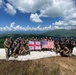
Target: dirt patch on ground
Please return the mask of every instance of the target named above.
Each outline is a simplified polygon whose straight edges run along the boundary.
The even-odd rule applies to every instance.
[[[39,60],[25,61],[3,61],[5,60],[1,61],[0,62],[0,75],[76,75],[76,57],[49,57],[51,58],[37,59]]]

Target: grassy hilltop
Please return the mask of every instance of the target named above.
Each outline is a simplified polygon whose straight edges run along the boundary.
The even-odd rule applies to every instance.
[[[63,57],[49,57],[51,58],[38,59],[38,60],[24,61],[25,62],[21,61],[0,61],[0,75],[76,75],[76,57],[67,57],[69,58]]]

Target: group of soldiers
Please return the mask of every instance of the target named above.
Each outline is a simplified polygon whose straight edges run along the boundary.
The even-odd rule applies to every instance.
[[[54,43],[55,47],[56,53],[60,53],[61,56],[67,56],[67,57],[72,55],[73,49],[75,46],[76,45],[74,40],[72,39],[74,38],[69,38],[71,39],[60,39],[59,41],[57,40],[56,39]]]
[[[14,40],[13,41],[12,37],[8,38],[6,38],[4,42],[5,52],[6,50],[6,59],[7,61],[10,56],[14,56],[15,58],[19,55],[23,55],[30,54],[29,45],[28,47],[28,42],[31,40],[37,40],[41,42],[42,42],[43,39],[44,39],[48,40],[49,38],[45,37],[47,38],[34,38],[35,37],[29,38],[24,39],[26,38],[22,38],[20,37]],[[61,56],[71,56],[72,54],[73,49],[75,46],[75,42],[72,38],[68,39],[67,38],[65,39],[61,39],[63,38],[59,39],[52,38],[50,37],[51,40],[55,41],[54,42],[54,49],[53,49],[56,53],[60,53]],[[43,49],[42,48],[42,50],[43,50]]]
[[[27,53],[30,54],[30,50],[29,49],[28,44],[29,43],[25,42],[25,39],[20,37],[18,38],[14,41],[13,40],[11,36],[10,38],[6,38],[4,42],[4,45],[6,53],[6,59],[7,61],[9,57],[12,56],[16,58],[18,55],[26,55]]]

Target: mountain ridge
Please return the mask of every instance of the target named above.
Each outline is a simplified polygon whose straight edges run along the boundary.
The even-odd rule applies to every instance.
[[[65,29],[59,29],[57,30],[48,31],[44,33],[43,34],[43,35],[52,36],[76,36],[76,30],[74,29],[67,30]]]

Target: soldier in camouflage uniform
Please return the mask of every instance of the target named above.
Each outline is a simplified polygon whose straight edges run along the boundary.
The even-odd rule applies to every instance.
[[[10,50],[9,55],[11,56],[13,52],[12,48],[13,44],[13,40],[11,36],[9,39],[10,47],[9,52]]]
[[[27,43],[25,47],[23,47],[23,48],[25,52],[25,54],[29,54],[30,56],[30,52],[28,44]]]
[[[71,40],[70,39],[68,47],[70,51],[70,57],[72,55],[73,49],[76,44],[75,45],[75,41]]]
[[[7,61],[9,57],[9,53],[10,45],[8,38],[6,38],[4,42],[4,44],[6,55],[6,59]]]
[[[30,54],[30,49],[29,51],[28,43],[24,42],[26,41],[21,41],[21,47],[20,45],[19,55],[21,55]]]
[[[61,48],[60,49],[59,41],[57,39],[55,42],[55,49],[56,53],[59,53]]]
[[[65,56],[68,57],[69,55],[69,51],[70,51],[68,47],[68,40],[64,40],[66,41],[61,41],[60,43],[61,51],[60,49],[60,54],[61,56]]]
[[[67,48],[64,44],[63,46],[63,48],[64,49],[60,50],[60,55],[63,56],[68,57],[69,55],[69,51],[68,46]]]
[[[19,52],[19,55],[24,55],[24,49],[23,51],[24,44],[23,46],[23,41],[20,42],[21,44]]]

